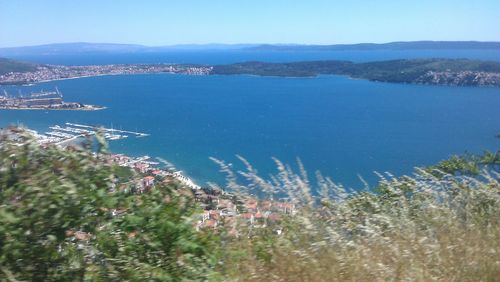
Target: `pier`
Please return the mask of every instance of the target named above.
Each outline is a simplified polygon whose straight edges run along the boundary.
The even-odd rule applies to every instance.
[[[51,143],[64,146],[78,139],[93,136],[99,130],[103,132],[103,137],[107,140],[113,141],[127,138],[131,135],[136,137],[136,138],[149,136],[149,134],[138,132],[105,128],[103,127],[71,123],[65,123],[65,126],[56,125],[48,127],[51,131],[44,133],[38,133],[37,131],[31,130],[30,131],[40,144]],[[151,164],[155,164],[155,162],[151,162]],[[124,133],[128,134],[130,135],[125,135]],[[147,161],[145,159],[141,161]]]
[[[71,123],[67,122],[66,125],[82,128],[89,128],[93,130],[100,129],[106,132],[114,133],[115,132],[121,133],[134,135],[137,137],[146,137],[150,135],[146,133],[145,133],[130,131],[114,129],[114,128],[108,129],[110,128],[101,127],[86,125]]]

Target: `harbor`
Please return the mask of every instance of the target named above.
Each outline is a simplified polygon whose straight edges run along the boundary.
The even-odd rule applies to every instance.
[[[63,95],[56,87],[54,91],[49,91],[47,92],[43,91],[36,93],[31,93],[28,95],[20,93],[17,95],[9,95],[5,89],[2,95],[0,95],[0,109],[15,110],[100,110],[106,108],[101,106],[83,104],[79,102],[67,102],[63,100]]]
[[[40,133],[34,130],[28,130],[36,139],[41,144],[48,144],[48,143],[65,146],[81,138],[87,138],[93,136],[99,131],[106,140],[111,141],[125,139],[130,137],[141,138],[149,136],[149,134],[140,132],[130,131],[91,125],[72,123],[67,122],[63,125],[54,125],[49,127],[50,130],[44,133]]]
[[[14,137],[23,130],[27,132],[42,146],[51,144],[63,147],[76,143],[78,140],[95,136],[96,132],[100,132],[103,137],[109,141],[121,140],[128,138],[142,138],[151,136],[147,133],[120,129],[108,128],[101,126],[66,122],[62,125],[55,125],[49,126],[49,130],[43,133],[29,128],[19,128],[14,126],[4,129],[0,129],[0,134],[5,134]],[[142,174],[150,174],[154,176],[171,177],[190,188],[196,190],[202,189],[202,187],[196,184],[194,180],[185,175],[182,171],[177,169],[172,163],[162,158],[158,157],[154,160],[148,155],[133,157],[122,154],[110,154],[109,159],[118,166],[127,167]]]

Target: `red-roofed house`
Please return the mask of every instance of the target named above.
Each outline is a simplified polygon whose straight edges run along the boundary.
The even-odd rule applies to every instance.
[[[143,183],[145,187],[151,187],[155,184],[154,183],[155,178],[152,176],[145,176],[143,179]]]

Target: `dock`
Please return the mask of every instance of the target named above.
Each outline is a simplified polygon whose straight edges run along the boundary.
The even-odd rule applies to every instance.
[[[67,122],[66,125],[81,128],[88,128],[94,130],[100,129],[106,132],[110,132],[113,133],[118,132],[116,133],[130,134],[136,136],[137,138],[142,137],[146,137],[150,135],[146,133],[145,133],[130,131],[114,129],[115,128],[108,128],[95,126],[79,124],[71,123]]]
[[[103,136],[106,140],[113,141],[127,138],[131,135],[137,138],[150,136],[149,134],[123,130],[119,130],[96,126],[72,123],[67,122],[64,126],[58,125],[50,126],[49,129],[52,130],[45,133],[39,133],[35,131],[32,131],[33,136],[37,139],[39,143],[44,144],[51,143],[59,145],[66,145],[80,138],[83,138],[95,135],[95,132],[99,130],[103,132]]]

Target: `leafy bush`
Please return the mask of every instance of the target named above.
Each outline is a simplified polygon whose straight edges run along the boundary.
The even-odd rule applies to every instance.
[[[22,132],[14,142],[4,134],[0,139],[0,280],[48,281],[103,280],[159,280],[204,279],[211,274],[209,248],[212,244],[203,233],[195,232],[190,221],[194,210],[189,197],[183,196],[171,187],[160,184],[150,193],[136,194],[115,187],[116,180],[112,165],[108,164],[104,155],[95,155],[86,148],[70,147],[63,149],[53,146],[42,147]]]

